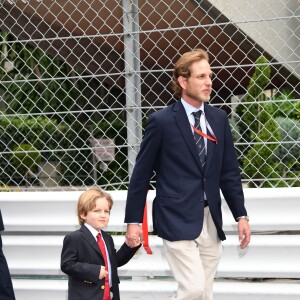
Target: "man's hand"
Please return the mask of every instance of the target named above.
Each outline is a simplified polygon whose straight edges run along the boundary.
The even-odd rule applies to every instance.
[[[138,243],[143,243],[144,238],[143,237],[143,233],[142,229],[139,224],[127,224],[126,240],[126,244],[130,247],[134,247],[138,245],[140,244]]]
[[[246,248],[250,241],[251,234],[251,230],[249,224],[249,222],[245,219],[240,219],[238,222],[238,232],[239,236],[240,248],[242,249]]]

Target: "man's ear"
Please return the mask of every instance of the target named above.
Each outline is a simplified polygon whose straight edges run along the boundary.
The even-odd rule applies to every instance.
[[[185,77],[181,76],[178,77],[178,82],[182,89],[186,89],[186,81],[187,81]]]

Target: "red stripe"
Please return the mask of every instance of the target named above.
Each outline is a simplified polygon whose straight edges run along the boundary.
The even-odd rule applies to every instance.
[[[204,137],[216,143],[217,145],[217,143],[216,139],[204,133],[192,125],[193,128],[195,132]]]
[[[153,253],[149,245],[148,227],[147,207],[147,200],[145,204],[144,211],[142,227],[144,238],[143,246],[147,254],[151,254]]]

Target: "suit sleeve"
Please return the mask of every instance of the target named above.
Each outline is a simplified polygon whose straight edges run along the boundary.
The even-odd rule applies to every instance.
[[[132,248],[130,248],[125,242],[117,252],[117,266],[120,267],[124,265],[129,262],[129,261],[135,254],[141,246],[141,243],[139,246]]]
[[[155,169],[155,165],[158,159],[161,142],[161,137],[162,133],[158,124],[158,120],[152,114],[149,118],[148,124],[146,128],[143,140],[140,147],[140,150],[137,157],[136,162],[130,182],[128,191],[125,214],[125,223],[142,223],[145,203],[150,181],[152,176]]]

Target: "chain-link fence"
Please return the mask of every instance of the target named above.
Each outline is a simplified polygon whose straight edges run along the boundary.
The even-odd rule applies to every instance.
[[[170,88],[173,64],[184,52],[200,47],[209,51],[211,66],[214,74],[211,104],[227,111],[231,124],[244,184],[253,187],[300,186],[300,158],[300,2],[296,0],[211,0],[187,1],[162,0],[156,1],[120,0],[1,0],[0,5],[1,53],[0,84],[0,183],[2,191],[29,190],[77,189],[96,184],[108,189],[126,189],[139,147],[147,117],[150,113],[176,101]]]

